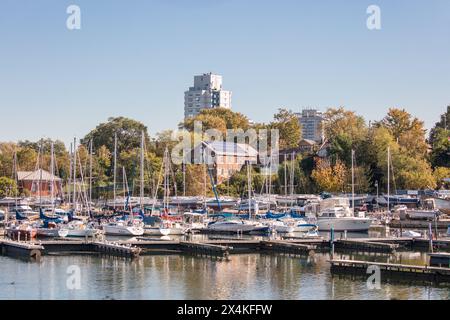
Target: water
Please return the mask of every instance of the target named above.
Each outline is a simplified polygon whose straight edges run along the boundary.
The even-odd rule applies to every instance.
[[[347,277],[330,276],[327,254],[319,254],[309,257],[292,257],[274,254],[240,254],[231,256],[230,261],[217,261],[209,259],[181,255],[163,256],[144,256],[132,261],[126,259],[91,255],[44,256],[40,263],[32,263],[6,257],[0,257],[0,299],[260,299],[264,300],[287,299],[449,299],[450,287],[393,283],[382,283],[380,290],[368,290],[365,279],[351,279]],[[376,255],[364,258],[376,261],[425,264],[427,257],[422,253],[398,253],[394,255]],[[80,290],[69,290],[66,283],[68,278],[67,268],[73,265],[80,266]],[[362,259],[362,256],[340,256],[344,258]]]
[[[381,289],[369,290],[364,278],[352,279],[348,277],[330,275],[329,254],[317,254],[307,257],[292,257],[276,254],[245,254],[231,255],[230,261],[220,261],[183,255],[159,256],[143,256],[134,260],[93,255],[76,255],[44,256],[38,264],[0,256],[0,299],[191,299],[259,299],[264,300],[289,299],[450,299],[450,286],[403,283],[381,283]],[[400,252],[390,255],[336,255],[337,258],[422,265],[426,265],[428,258],[426,253],[414,252]],[[78,266],[80,271],[80,289],[69,290],[66,283],[70,276],[67,271],[70,266]],[[195,235],[190,239],[197,240],[212,238],[236,238],[236,236],[216,235]],[[368,233],[347,234],[348,238],[385,236],[372,231]],[[324,238],[329,239],[329,233],[320,233]],[[244,235],[243,238],[265,238]],[[336,238],[343,236],[336,233]],[[115,240],[124,238],[109,238]]]

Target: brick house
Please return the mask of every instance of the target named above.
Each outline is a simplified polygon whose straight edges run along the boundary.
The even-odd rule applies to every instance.
[[[204,150],[205,160],[208,164],[213,166],[214,177],[217,184],[219,184],[228,179],[236,172],[240,171],[247,161],[253,164],[258,163],[258,154],[257,150],[248,144],[219,141],[205,142],[203,141],[192,151],[202,155]]]
[[[17,172],[18,187],[20,192],[28,191],[30,195],[36,197],[40,195],[44,197],[47,197],[51,196],[51,186],[53,181],[53,191],[55,197],[62,195],[62,179],[56,176],[52,176],[52,174],[44,170],[40,169],[36,171],[21,171]]]

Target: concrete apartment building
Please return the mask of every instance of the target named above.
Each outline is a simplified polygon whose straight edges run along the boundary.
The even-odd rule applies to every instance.
[[[324,132],[322,124],[323,122],[323,114],[319,111],[315,109],[303,109],[301,113],[296,113],[299,119],[302,129],[302,139],[314,141],[319,144],[323,142],[324,138]]]
[[[185,118],[192,117],[198,114],[203,109],[217,108],[219,107],[231,109],[232,103],[231,105],[232,92],[230,91],[223,90],[222,85],[222,76],[210,73],[194,76],[194,86],[189,88],[189,90],[185,92],[184,101],[184,114]]]

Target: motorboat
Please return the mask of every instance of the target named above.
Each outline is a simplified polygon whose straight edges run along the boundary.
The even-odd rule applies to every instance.
[[[144,235],[163,236],[167,236],[169,235],[171,230],[167,228],[159,226],[153,226],[145,225],[144,228]]]
[[[92,224],[86,224],[85,222],[77,220],[72,220],[74,221],[69,222],[66,226],[68,233],[67,237],[93,237],[100,232],[99,231],[99,230],[95,228]]]
[[[210,222],[207,227],[208,230],[216,232],[244,233],[248,233],[254,231],[259,227],[252,223],[249,223],[249,221],[242,220],[238,218],[231,217],[229,218],[221,219],[214,221]],[[265,225],[264,227],[268,229]]]
[[[292,224],[293,222],[294,227],[294,231],[292,232],[304,232],[317,231],[318,227],[317,224],[307,222],[306,220],[302,219],[293,219]]]
[[[407,231],[403,231],[401,235],[403,236],[401,237],[414,238],[421,238],[422,236],[423,235],[419,232],[414,231],[410,230],[405,230]]]
[[[272,220],[268,222],[269,227],[273,230],[278,233],[293,233],[294,231],[294,227],[289,225],[284,221],[280,220]]]
[[[350,208],[349,199],[345,197],[336,197],[322,200],[320,207],[320,211],[317,217],[317,225],[319,231],[329,231],[332,229],[335,231],[364,232],[368,231],[372,221],[370,218],[362,217],[355,217],[352,210]]]
[[[313,223],[310,223],[303,219],[285,218],[281,218],[274,221],[270,221],[269,224],[272,230],[276,231],[278,233],[302,233],[317,230],[317,225]]]
[[[427,220],[432,221],[438,218],[441,213],[436,207],[435,199],[431,198],[423,200],[423,208],[419,209],[408,209],[405,205],[396,207],[394,211],[397,216],[402,220]]]
[[[13,240],[30,240],[36,238],[37,234],[37,228],[36,228],[32,225],[28,223],[24,223],[16,224],[18,223],[13,223],[6,227],[6,233],[8,237],[9,238]]]
[[[168,223],[164,223],[165,226],[168,230],[169,228],[169,235],[183,235],[186,233],[188,229],[181,223],[177,222],[170,222]]]
[[[185,212],[183,215],[183,222],[187,229],[191,231],[196,230],[202,230],[206,228],[207,227],[207,223],[205,221],[206,217],[206,214],[201,213],[189,212]]]
[[[117,220],[103,225],[103,228],[105,235],[126,236],[140,236],[144,234],[144,226],[142,222],[138,220],[128,221],[123,221]]]
[[[63,238],[68,236],[69,232],[70,231],[66,228],[56,227],[51,228],[47,228],[41,227],[42,228],[37,228],[37,237],[53,237],[51,238],[59,237]]]

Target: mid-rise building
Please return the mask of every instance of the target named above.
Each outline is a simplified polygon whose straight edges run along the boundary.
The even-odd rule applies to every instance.
[[[223,90],[222,85],[222,76],[210,73],[209,73],[197,76],[194,76],[194,86],[189,88],[189,90],[185,92],[184,101],[184,114],[185,118],[192,117],[200,113],[202,109],[220,108],[218,107],[231,109],[231,104],[232,92],[230,91]]]
[[[300,124],[302,128],[302,138],[307,140],[311,140],[320,143],[324,140],[323,115],[321,112],[315,109],[303,109],[301,113],[295,114],[298,116]]]

